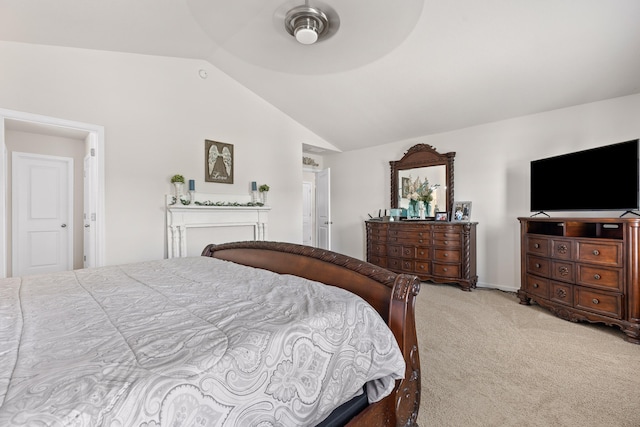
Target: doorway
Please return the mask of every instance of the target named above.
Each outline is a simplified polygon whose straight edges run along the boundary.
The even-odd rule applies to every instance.
[[[331,241],[330,237],[331,233],[330,200],[330,172],[328,168],[324,170],[305,170],[303,173],[302,192],[303,208],[303,244],[329,250],[331,249]]]
[[[104,207],[104,128],[100,126],[10,110],[0,109],[0,228],[4,231],[0,233],[0,278],[9,277],[10,273],[9,262],[12,250],[9,237],[12,227],[12,209],[7,200],[7,195],[10,191],[8,169],[11,165],[6,142],[7,132],[20,131],[52,136],[69,136],[82,140],[86,154],[91,160],[84,162],[89,179],[83,179],[84,185],[89,186],[83,191],[90,194],[84,215],[85,219],[84,226],[87,230],[84,251],[90,254],[89,262],[84,265],[90,267],[104,265],[104,226],[105,222]]]

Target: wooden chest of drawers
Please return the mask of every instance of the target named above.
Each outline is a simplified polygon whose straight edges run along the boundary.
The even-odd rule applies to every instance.
[[[367,243],[367,261],[395,272],[417,275],[420,279],[441,283],[458,283],[465,291],[475,287],[477,282],[476,263],[476,223],[420,221],[402,221],[392,222],[372,220],[366,221]]]
[[[640,268],[639,264],[640,236],[640,219],[618,218],[519,218],[521,226],[521,239],[522,281],[518,295],[522,304],[528,304],[533,300],[558,316],[573,321],[587,321],[619,326],[626,334],[628,342],[640,343]]]

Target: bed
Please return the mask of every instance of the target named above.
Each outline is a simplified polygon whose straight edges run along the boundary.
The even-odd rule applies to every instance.
[[[420,400],[420,366],[413,310],[420,283],[416,276],[400,275],[337,253],[294,244],[270,242],[239,242],[207,246],[200,257],[187,257],[0,280],[0,425],[101,426],[338,426],[415,426]]]

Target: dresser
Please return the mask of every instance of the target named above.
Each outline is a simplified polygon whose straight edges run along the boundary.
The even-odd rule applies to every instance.
[[[517,294],[521,304],[529,304],[534,301],[557,316],[572,321],[596,322],[619,327],[625,332],[627,341],[640,344],[640,218],[519,218],[521,233],[521,286]]]
[[[375,219],[366,221],[367,249],[367,261],[374,264],[398,273],[406,273],[418,276],[421,280],[439,283],[456,283],[467,292],[476,287],[477,280],[476,263],[476,223],[470,222],[404,221],[384,221]]]

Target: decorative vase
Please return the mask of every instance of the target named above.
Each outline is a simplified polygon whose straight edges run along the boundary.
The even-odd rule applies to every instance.
[[[431,206],[429,202],[425,202],[425,207],[426,215],[427,217],[431,216]]]
[[[180,182],[174,182],[173,185],[174,185],[174,189],[176,200],[180,200],[180,198],[184,193],[184,183]]]
[[[409,201],[409,205],[407,213],[407,217],[410,218],[416,217],[418,214],[418,206],[417,208],[418,203],[417,200],[410,199]]]
[[[268,192],[266,191],[260,192],[263,205],[267,205],[267,198]]]

